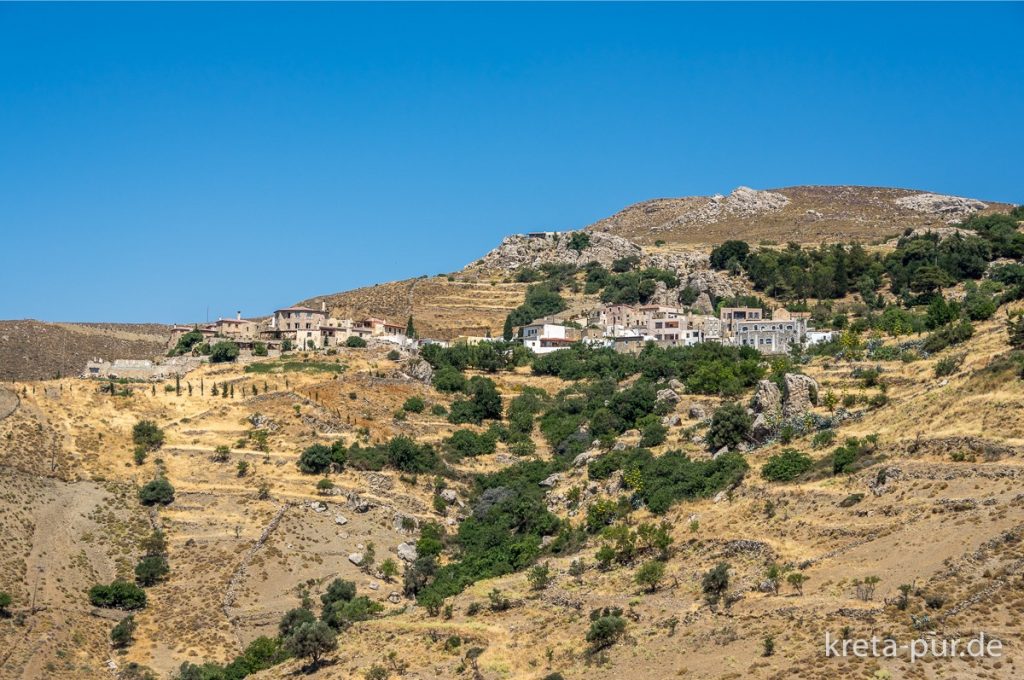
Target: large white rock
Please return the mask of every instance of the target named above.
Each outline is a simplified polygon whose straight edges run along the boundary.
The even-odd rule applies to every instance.
[[[348,555],[348,560],[353,564],[357,566],[361,566],[365,559],[363,554],[356,552]]]
[[[397,546],[397,553],[400,559],[407,562],[413,562],[417,559],[418,555],[415,545],[404,542]]]

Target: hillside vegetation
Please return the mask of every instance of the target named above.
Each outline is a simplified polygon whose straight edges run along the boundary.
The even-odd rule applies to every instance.
[[[834,341],[777,356],[721,345],[645,349],[636,356],[580,346],[536,357],[514,342],[426,348],[415,354],[374,345],[205,365],[178,382],[118,384],[71,378],[8,382],[0,393],[0,667],[3,677],[236,679],[243,678],[720,678],[1012,678],[1021,676],[1024,557],[1024,274],[1020,208],[1007,215],[972,212],[930,235],[898,220],[887,227],[885,243],[765,244],[733,238],[711,244],[683,270],[662,268],[669,246],[593,264],[575,257],[614,242],[574,238],[571,261],[497,261],[525,250],[519,241],[456,276],[388,284],[321,299],[334,307],[413,317],[434,333],[465,308],[498,336],[505,320],[606,302],[669,300],[688,306],[742,303],[810,312],[817,326],[838,331]],[[824,638],[966,638],[981,632],[1004,645],[998,658],[825,658]]]

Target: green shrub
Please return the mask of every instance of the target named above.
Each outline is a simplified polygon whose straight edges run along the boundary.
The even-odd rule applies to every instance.
[[[239,355],[239,346],[235,343],[231,341],[220,341],[213,345],[210,351],[210,362],[215,363],[232,362],[236,360]]]
[[[926,352],[933,353],[938,352],[950,346],[960,344],[971,338],[973,334],[973,327],[969,321],[963,320],[945,326],[936,330],[927,337],[922,347]]]
[[[450,366],[445,366],[436,371],[432,378],[432,384],[435,389],[444,392],[458,392],[464,390],[467,382],[465,376],[458,370]]]
[[[157,504],[166,505],[174,501],[174,488],[166,478],[160,477],[149,482],[139,489],[138,495],[140,500],[143,505],[153,505]]]
[[[134,584],[124,581],[116,580],[108,585],[94,585],[88,592],[89,600],[93,606],[126,610],[135,610],[144,607],[146,603],[146,595],[144,590]]]
[[[133,635],[137,626],[132,614],[120,620],[111,631],[110,635],[112,646],[116,649],[122,649],[128,647],[133,640]]]
[[[614,645],[624,634],[626,627],[626,620],[620,615],[603,615],[593,619],[586,635],[586,641],[590,644],[592,653]]]
[[[808,455],[791,448],[787,448],[777,455],[771,456],[761,470],[761,476],[766,480],[776,482],[787,482],[795,479],[809,470],[813,465],[813,461]]]
[[[707,437],[707,442],[710,450],[716,451],[723,447],[733,448],[749,436],[752,423],[752,419],[743,406],[737,403],[724,404],[713,415]]]
[[[421,396],[412,396],[405,400],[402,408],[406,411],[416,413],[422,413],[425,408],[425,402]]]
[[[707,601],[711,604],[717,604],[726,593],[729,585],[729,573],[730,565],[725,562],[721,562],[702,576],[702,590]]]
[[[169,568],[166,558],[161,555],[151,555],[142,558],[135,567],[135,572],[136,582],[143,587],[151,586],[164,579],[169,572]]]
[[[456,431],[443,442],[445,449],[452,454],[455,459],[460,459],[464,457],[472,457],[494,453],[496,445],[496,440],[490,433],[478,434],[472,430],[462,429]]]
[[[935,364],[934,371],[936,377],[942,377],[951,375],[959,369],[965,358],[965,354],[958,354],[945,357],[941,359]]]
[[[812,439],[812,447],[817,449],[829,446],[835,441],[836,437],[835,431],[831,429],[825,429],[816,433]]]
[[[312,445],[303,450],[298,459],[297,464],[301,472],[308,474],[321,474],[333,470],[340,471],[345,465],[347,454],[343,441],[339,440],[330,446],[319,444]]]
[[[659,422],[651,422],[642,429],[642,436],[640,442],[640,447],[648,447],[660,445],[665,442],[667,436],[668,428],[663,425]]]
[[[367,347],[367,342],[362,338],[358,336],[351,336],[345,340],[345,346],[351,348],[363,348]]]
[[[132,433],[132,440],[136,447],[140,447],[147,451],[153,451],[158,449],[163,445],[165,437],[163,430],[158,427],[153,421],[147,420],[140,420],[133,426]]]

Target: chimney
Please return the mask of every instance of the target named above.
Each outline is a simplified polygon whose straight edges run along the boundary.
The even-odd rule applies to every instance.
[[[239,309],[236,313],[236,320],[241,320],[241,312]]]

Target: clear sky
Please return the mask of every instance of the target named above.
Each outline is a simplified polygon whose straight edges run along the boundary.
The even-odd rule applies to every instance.
[[[798,184],[860,184],[908,187],[1009,202],[1024,203],[1024,4],[713,4],[453,4],[0,4],[0,5],[0,318],[175,322],[242,313],[256,315],[310,296],[390,280],[456,270],[516,231],[579,228],[636,201],[662,196],[726,193],[738,185],[769,188]]]

